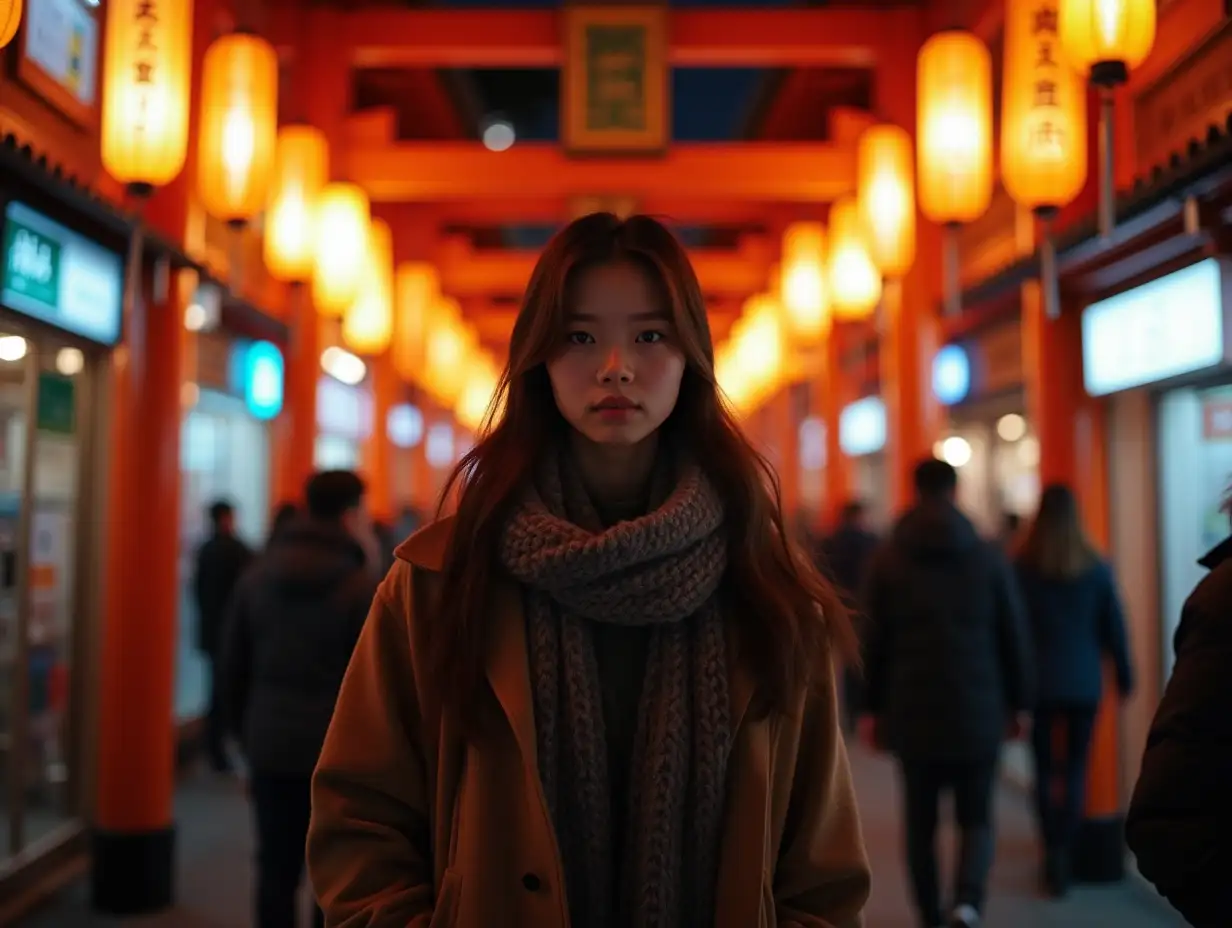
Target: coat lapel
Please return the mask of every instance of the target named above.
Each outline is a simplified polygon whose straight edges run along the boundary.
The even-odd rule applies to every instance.
[[[494,611],[492,633],[486,658],[486,671],[489,682],[509,721],[525,764],[538,777],[537,755],[532,694],[531,690],[523,610],[519,588],[511,583],[501,583],[493,602]]]

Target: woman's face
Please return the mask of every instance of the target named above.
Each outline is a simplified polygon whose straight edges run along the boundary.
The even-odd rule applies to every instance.
[[[669,312],[649,275],[634,264],[619,262],[595,266],[582,272],[572,288],[563,343],[546,365],[558,409],[571,426],[586,438],[598,444],[635,445],[658,429],[675,408],[686,361],[676,342]]]

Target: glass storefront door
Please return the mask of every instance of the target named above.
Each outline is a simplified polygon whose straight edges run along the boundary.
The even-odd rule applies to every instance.
[[[1174,655],[1173,640],[1184,602],[1208,571],[1197,563],[1200,557],[1227,537],[1232,529],[1226,505],[1232,485],[1232,385],[1201,389],[1189,388],[1170,391],[1161,395],[1157,409],[1158,475],[1158,522],[1161,575],[1161,652],[1163,656],[1163,682],[1170,676]]]
[[[270,517],[269,430],[267,424],[250,416],[242,399],[202,388],[194,408],[184,415],[181,436],[181,492],[180,597],[176,689],[176,717],[181,722],[202,716],[209,700],[208,666],[198,647],[196,606],[191,593],[196,551],[209,535],[207,509],[215,500],[225,500],[234,505],[238,537],[255,550],[264,546]]]
[[[95,498],[90,480],[97,469],[87,466],[94,448],[90,436],[98,366],[79,348],[0,318],[0,828],[5,832],[0,852],[0,875],[9,868],[2,861],[54,844],[64,825],[65,837],[79,824],[84,796],[81,736],[84,725],[81,675],[85,672],[92,603],[98,600],[88,587],[90,533],[98,520],[88,517]]]

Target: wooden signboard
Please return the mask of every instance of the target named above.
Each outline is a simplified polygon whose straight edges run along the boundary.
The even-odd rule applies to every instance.
[[[37,0],[27,3],[18,73],[19,79],[74,123],[87,130],[93,130],[98,124],[101,28],[98,12],[81,0]]]
[[[1137,172],[1144,177],[1153,167],[1166,165],[1173,152],[1184,153],[1192,138],[1204,142],[1211,125],[1222,126],[1232,110],[1232,20],[1229,20],[1190,54],[1139,95],[1135,102],[1135,132],[1137,147]]]
[[[670,110],[669,68],[667,58],[667,6],[599,6],[577,5],[564,7],[564,61],[561,78],[561,135],[565,150],[577,154],[648,154],[664,152],[669,142]]]

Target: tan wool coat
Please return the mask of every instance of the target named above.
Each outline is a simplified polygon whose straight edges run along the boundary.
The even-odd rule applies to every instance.
[[[311,882],[332,928],[570,928],[560,857],[537,770],[532,694],[519,589],[510,582],[495,593],[486,668],[487,687],[481,693],[479,735],[466,739],[421,670],[423,616],[433,598],[452,524],[446,519],[424,528],[397,549],[398,562],[380,587],[347,673],[313,782],[312,817],[307,850]],[[748,711],[754,683],[733,644],[730,685],[734,734],[716,901],[716,928],[858,928],[871,883],[845,748],[839,729],[833,678],[800,699],[797,712],[757,719]]]

